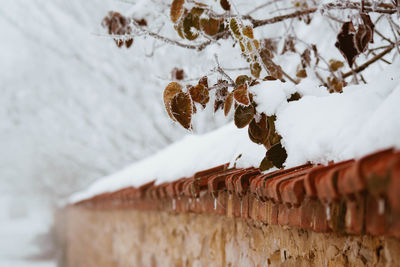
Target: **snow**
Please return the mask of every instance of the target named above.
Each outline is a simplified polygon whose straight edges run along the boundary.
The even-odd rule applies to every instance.
[[[340,161],[353,158],[358,158],[371,152],[390,147],[400,148],[400,76],[400,59],[378,76],[368,85],[353,85],[345,87],[343,93],[328,94],[327,89],[308,80],[296,85],[274,81],[263,82],[251,88],[254,98],[258,105],[257,110],[268,115],[277,114],[276,127],[279,134],[283,137],[282,142],[288,153],[288,157],[285,163],[285,167],[292,167],[308,162],[326,164],[330,161]],[[264,148],[251,142],[247,134],[247,128],[238,129],[231,123],[221,128],[204,135],[190,135],[150,157],[138,162],[115,174],[104,178],[96,182],[86,190],[73,195],[70,199],[72,203],[91,197],[104,192],[111,192],[130,186],[137,187],[154,180],[156,184],[173,181],[182,177],[190,177],[196,172],[228,162],[232,165],[237,157],[242,154],[236,165],[238,167],[244,167],[258,166],[265,154]],[[303,97],[297,101],[287,102],[287,98],[295,92],[299,92]]]
[[[261,160],[265,155],[265,150],[263,147],[251,142],[248,137],[247,129],[237,129],[233,122],[212,132],[202,135],[189,135],[180,141],[171,145],[154,155],[136,163],[115,174],[104,178],[96,182],[87,189],[71,196],[70,201],[75,202],[91,197],[104,192],[112,192],[130,186],[138,187],[154,180],[156,184],[173,181],[179,178],[192,176],[196,172],[230,162],[232,167],[235,163],[238,168],[243,167],[258,166]]]
[[[378,150],[390,147],[400,148],[400,59],[383,72],[375,76],[369,84],[352,85],[345,87],[343,93],[328,94],[326,88],[317,86],[307,81],[298,85],[287,84],[280,86],[275,82],[265,82],[258,85],[254,90],[258,111],[270,115],[274,113],[277,115],[276,126],[277,131],[283,138],[282,142],[289,155],[284,166],[291,167],[309,162],[326,164],[330,161],[339,161],[359,157]],[[286,97],[296,91],[304,95],[299,101],[287,102]]]

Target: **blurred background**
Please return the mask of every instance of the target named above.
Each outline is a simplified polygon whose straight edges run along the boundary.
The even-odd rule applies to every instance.
[[[0,11],[0,27],[2,35],[0,45],[0,266],[55,266],[57,261],[57,249],[54,243],[53,212],[62,207],[70,194],[82,189],[94,180],[109,174],[162,148],[186,134],[184,130],[170,121],[162,105],[162,91],[171,78],[171,70],[188,61],[184,54],[190,55],[191,51],[155,43],[153,39],[135,40],[131,49],[117,48],[113,40],[106,36],[100,25],[109,10],[121,11],[124,15],[137,13],[143,16],[143,10],[150,10],[155,8],[151,1],[137,1],[136,7],[123,1],[97,0],[86,1],[78,0],[2,0]],[[195,117],[196,133],[206,132],[227,121],[221,115],[213,116],[211,110],[206,110]],[[210,57],[190,58],[191,67],[185,70],[187,77],[198,77],[214,59]],[[145,17],[161,29],[165,18]],[[164,5],[156,7],[163,9]]]

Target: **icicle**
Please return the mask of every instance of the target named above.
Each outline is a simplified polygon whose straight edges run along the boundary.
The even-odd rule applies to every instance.
[[[242,217],[243,203],[242,199],[240,199],[240,216]]]
[[[331,219],[330,208],[330,204],[327,204],[326,207],[325,212],[326,210],[326,216],[328,221],[332,220]]]
[[[379,198],[378,203],[378,214],[381,215],[385,213],[385,200],[383,198]]]
[[[176,201],[174,197],[172,200],[172,207],[175,212],[176,209]]]
[[[214,198],[214,210],[218,209],[217,208],[217,198]]]

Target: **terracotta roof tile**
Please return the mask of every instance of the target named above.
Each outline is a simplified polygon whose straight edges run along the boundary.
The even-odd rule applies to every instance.
[[[155,186],[153,181],[138,188],[129,187],[110,193],[103,193],[75,204],[83,207],[100,209],[127,208],[165,210],[173,212],[188,212],[216,214],[258,221],[268,224],[276,224],[300,227],[318,232],[338,232],[352,234],[388,235],[400,238],[400,152],[393,149],[389,149],[368,155],[358,160],[352,160],[326,165],[313,166],[309,164],[263,174],[257,168],[237,169],[229,169],[227,164],[196,173],[193,177],[180,179]]]

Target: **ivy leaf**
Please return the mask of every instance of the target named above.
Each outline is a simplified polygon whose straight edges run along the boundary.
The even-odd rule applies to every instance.
[[[233,91],[234,99],[239,103],[243,105],[248,106],[250,103],[249,95],[247,85],[245,82],[244,84],[240,85]]]
[[[174,116],[172,115],[171,108],[171,102],[175,95],[181,92],[182,92],[182,87],[179,83],[175,82],[172,82],[168,84],[164,90],[163,96],[164,102],[165,107],[169,116],[172,120],[176,121]]]
[[[189,89],[189,92],[191,97],[193,101],[198,103],[204,106],[209,102],[209,92],[208,90],[204,85],[199,83],[195,86],[191,86]]]
[[[220,0],[220,4],[223,9],[227,11],[231,10],[230,9],[230,4],[228,0]]]
[[[248,130],[249,138],[255,143],[260,144],[264,144],[266,141],[268,137],[269,132],[268,131],[267,119],[266,115],[262,112],[260,120],[257,122],[255,118],[253,118],[249,125]]]
[[[192,128],[191,121],[193,109],[191,99],[188,93],[182,92],[177,93],[172,99],[171,104],[171,110],[172,114],[176,120],[177,121],[186,129],[190,129]]]
[[[342,26],[341,30],[337,36],[337,41],[335,45],[339,50],[347,61],[350,67],[352,66],[356,57],[359,53],[354,43],[355,30],[352,22],[350,20],[349,22],[345,22]]]
[[[255,107],[252,105],[245,106],[239,105],[236,108],[234,116],[234,120],[235,124],[238,128],[243,128],[249,124],[254,117],[255,113]]]
[[[281,145],[283,144],[279,143],[273,146],[266,152],[266,156],[267,160],[271,161],[275,167],[276,166],[277,168],[281,168],[283,167],[283,163],[285,162],[287,158],[287,154],[286,149]]]
[[[173,0],[171,6],[170,13],[171,21],[174,23],[176,23],[182,15],[183,13],[184,0]]]
[[[224,105],[224,114],[226,117],[229,113],[231,109],[233,102],[233,93],[230,93],[226,98]]]

